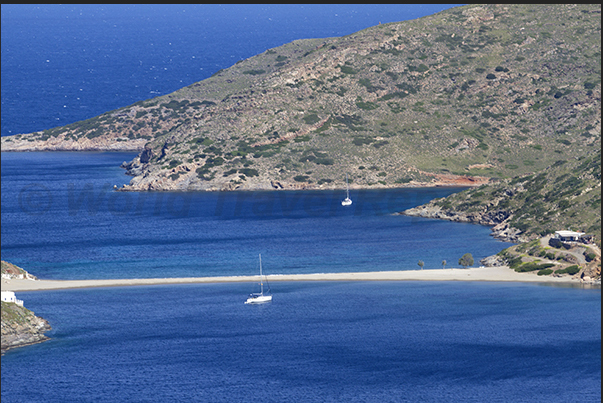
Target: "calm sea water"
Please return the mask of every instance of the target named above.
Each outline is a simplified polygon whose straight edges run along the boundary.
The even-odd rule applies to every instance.
[[[448,188],[351,191],[354,205],[342,208],[343,191],[274,192],[186,192],[134,193],[113,191],[113,187],[129,180],[118,164],[134,155],[117,153],[39,153],[2,153],[2,258],[25,268],[40,278],[58,279],[180,277],[256,274],[258,266],[258,254],[262,253],[265,271],[270,274],[279,274],[420,269],[418,260],[425,261],[425,269],[441,269],[444,259],[449,267],[458,267],[458,260],[465,253],[472,253],[477,266],[480,259],[498,252],[511,245],[491,238],[489,228],[477,225],[391,215],[396,212],[460,190]]]
[[[271,283],[275,302],[264,306],[243,305],[246,295],[254,290],[253,284],[217,284],[94,289],[17,293],[28,308],[52,323],[49,342],[9,351],[2,359],[2,402],[190,401],[219,402],[265,401],[358,402],[599,402],[601,398],[601,290],[521,284],[409,282]],[[111,190],[130,180],[118,166],[135,155],[112,153],[1,153],[1,258],[17,264],[43,279],[68,279],[235,275],[256,274],[258,253],[268,274],[384,270],[416,270],[421,259],[427,269],[456,266],[461,255],[469,251],[477,261],[510,245],[493,240],[486,227],[390,215],[461,189],[431,189],[352,192],[353,206],[342,209],[340,192],[124,193]],[[375,24],[420,17],[449,7],[445,5],[412,6],[404,5],[163,5],[2,5],[2,135],[41,130],[82,119],[186,86],[247,57],[295,39],[345,35]]]
[[[453,4],[314,4],[181,4],[177,5],[131,4],[1,4],[1,70],[2,136],[48,129],[93,117],[110,110],[126,106],[135,102],[166,94],[209,77],[220,69],[227,68],[242,60],[297,39],[333,37],[347,35],[377,24],[418,18],[450,8]]]
[[[181,401],[239,402],[257,398],[264,401],[359,402],[473,401],[478,402],[600,402],[601,290],[524,284],[452,282],[271,282],[275,302],[264,306],[243,305],[247,294],[257,290],[253,283],[110,288],[17,293],[25,306],[51,322],[50,342],[10,351],[2,359],[2,402]],[[431,189],[351,192],[355,202],[349,209],[340,206],[341,192],[113,193],[111,185],[126,178],[117,163],[128,155],[111,153],[2,153],[2,259],[17,263],[42,278],[154,277],[257,274],[257,253],[262,253],[265,270],[270,273],[418,269],[417,260],[424,259],[426,269],[439,267],[444,257],[451,267],[466,250],[478,258],[510,245],[490,238],[488,227],[398,216],[389,213],[450,193],[456,189]]]
[[[274,303],[258,307],[242,304],[250,286],[246,284],[221,284],[114,288],[20,293],[26,306],[53,323],[52,341],[11,351],[2,357],[2,402],[222,402],[268,401],[272,402],[601,402],[600,291],[526,284],[443,282],[319,282],[283,283],[273,283]]]

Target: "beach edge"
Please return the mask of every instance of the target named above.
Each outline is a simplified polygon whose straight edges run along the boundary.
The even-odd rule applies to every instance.
[[[506,266],[461,269],[459,268],[424,270],[383,271],[367,272],[327,273],[299,274],[285,274],[267,275],[268,280],[272,282],[281,281],[479,281],[512,282],[567,283],[581,283],[581,279],[568,276],[557,277],[547,276],[539,276],[535,273],[518,273]],[[26,280],[14,279],[2,281],[2,291],[39,291],[84,288],[113,287],[153,285],[173,285],[177,284],[251,282],[260,280],[258,276],[216,276],[214,277],[155,278],[129,279],[100,279],[78,280]]]

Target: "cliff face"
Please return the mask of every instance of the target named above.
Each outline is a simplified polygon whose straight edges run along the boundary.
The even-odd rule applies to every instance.
[[[579,158],[600,147],[600,6],[555,4],[489,4],[458,7],[416,20],[379,25],[344,37],[294,41],[239,62],[209,78],[168,95],[144,101],[80,122],[42,132],[2,138],[2,150],[53,149],[136,149],[140,155],[124,166],[133,178],[123,190],[207,190],[345,188],[345,173],[349,174],[351,187],[369,188],[458,184],[465,179],[471,186],[541,170],[561,159]]]
[[[14,303],[2,302],[1,340],[2,352],[12,348],[38,343],[49,339],[43,334],[51,329],[51,325],[45,319],[38,317],[31,311]]]

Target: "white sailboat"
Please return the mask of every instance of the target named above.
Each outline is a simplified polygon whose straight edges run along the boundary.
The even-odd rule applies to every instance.
[[[349,196],[348,176],[346,172],[346,198],[341,202],[342,206],[348,206],[352,204],[352,201]]]
[[[261,254],[259,255],[260,269],[260,293],[254,293],[250,294],[248,298],[245,302],[245,304],[258,304],[270,302],[272,301],[272,295],[264,295],[263,277],[262,273]]]

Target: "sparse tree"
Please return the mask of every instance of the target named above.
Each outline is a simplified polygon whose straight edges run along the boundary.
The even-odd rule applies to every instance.
[[[421,260],[419,260],[418,265],[420,266],[421,270],[423,270],[424,262]]]
[[[470,253],[466,253],[460,258],[458,263],[466,269],[468,267],[473,265],[474,264],[474,260],[471,254]]]

